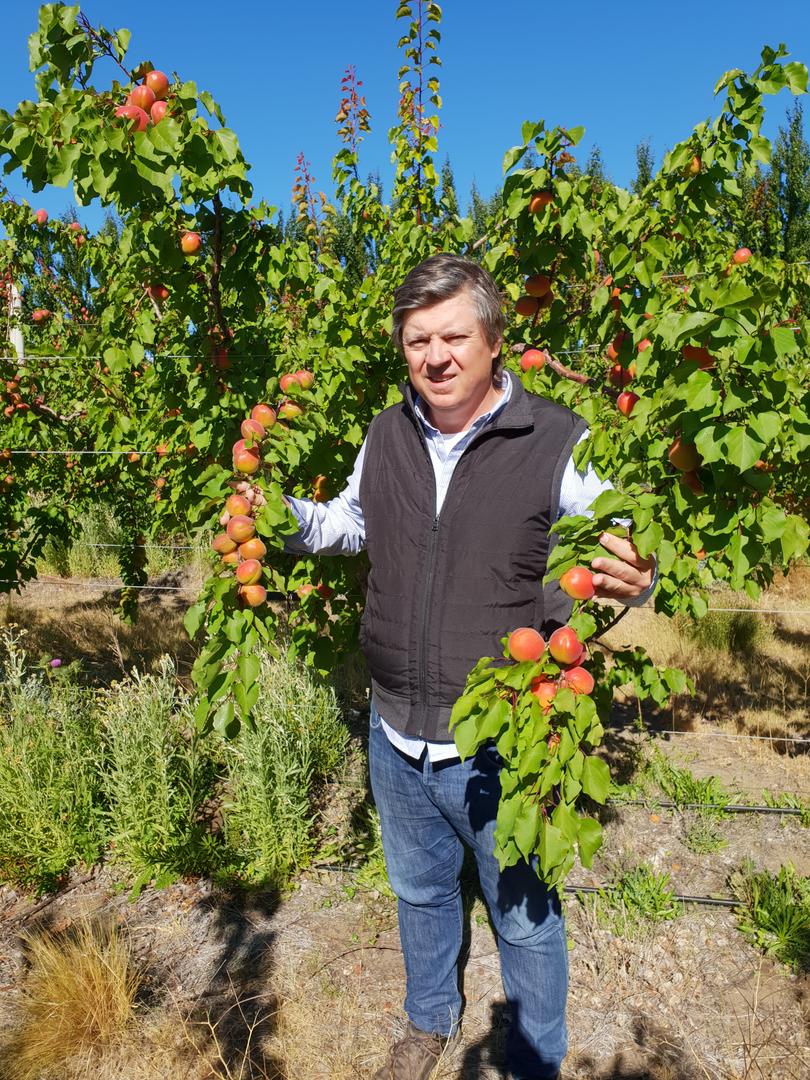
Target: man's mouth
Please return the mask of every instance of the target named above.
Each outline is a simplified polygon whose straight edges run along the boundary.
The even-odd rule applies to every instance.
[[[447,374],[443,375],[429,375],[428,380],[433,383],[443,383],[451,381],[455,376],[451,374]]]

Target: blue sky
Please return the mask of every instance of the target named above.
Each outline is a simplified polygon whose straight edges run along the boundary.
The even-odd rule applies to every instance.
[[[518,142],[521,121],[542,118],[549,124],[587,127],[580,158],[597,142],[612,180],[627,185],[635,173],[635,144],[650,136],[656,158],[720,106],[711,93],[717,78],[730,67],[755,68],[762,44],[786,43],[794,59],[810,64],[810,11],[807,0],[700,0],[625,0],[612,4],[590,0],[553,4],[514,0],[496,4],[475,0],[446,0],[441,31],[441,90],[443,102],[439,161],[450,155],[463,208],[474,177],[484,195],[498,187],[503,151]],[[212,92],[241,141],[257,196],[287,208],[297,152],[304,150],[319,186],[331,191],[330,162],[337,145],[334,119],[344,67],[353,62],[363,83],[374,130],[361,150],[361,170],[380,172],[390,191],[388,129],[395,120],[398,28],[393,0],[356,0],[341,4],[316,0],[303,4],[234,0],[229,4],[207,0],[165,0],[161,5],[97,0],[83,8],[94,23],[131,29],[130,67],[143,58]],[[27,35],[36,27],[38,4],[32,0],[4,0],[0,41],[0,105],[9,110],[34,91],[27,56]],[[54,189],[31,197],[34,204],[57,214],[70,203],[70,191]],[[774,136],[790,99],[786,93],[768,100],[767,135]],[[14,174],[6,181],[15,197],[28,194]],[[95,84],[115,77],[112,64],[99,68]],[[91,227],[100,220],[100,212],[81,210],[81,216]]]

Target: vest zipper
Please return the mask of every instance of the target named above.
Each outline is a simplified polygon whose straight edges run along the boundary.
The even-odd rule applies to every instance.
[[[439,515],[435,514],[432,523],[428,557],[428,569],[425,588],[422,615],[422,626],[420,640],[419,672],[420,694],[422,705],[419,736],[422,737],[428,712],[427,689],[427,635],[433,582],[438,544],[439,528]]]

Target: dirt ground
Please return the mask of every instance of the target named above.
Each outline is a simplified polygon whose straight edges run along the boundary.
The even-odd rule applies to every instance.
[[[4,1076],[3,1044],[13,1027],[25,968],[24,933],[63,933],[85,916],[114,921],[126,931],[142,981],[136,1020],[121,1042],[101,1055],[88,1070],[62,1075],[131,1080],[258,1080],[370,1078],[403,1024],[404,976],[393,900],[376,889],[360,888],[353,870],[308,870],[288,895],[222,892],[203,880],[182,882],[161,891],[147,889],[132,903],[114,869],[102,866],[36,911],[33,898],[0,887],[0,1077]],[[686,905],[678,918],[618,936],[592,902],[569,894],[566,905],[570,949],[569,1052],[565,1080],[802,1080],[810,1079],[810,980],[764,958],[744,940],[731,909]],[[699,648],[648,611],[634,612],[611,633],[610,646],[641,640],[658,661],[684,666],[697,680],[698,694],[665,710],[643,710],[643,731],[634,704],[618,702],[604,752],[618,778],[628,780],[652,742],[662,753],[698,776],[717,776],[743,799],[760,802],[764,789],[810,797],[810,740],[808,705],[810,651],[810,575],[803,571],[798,586],[775,588],[761,605],[795,612],[770,616],[765,637],[731,656]],[[605,844],[591,871],[575,870],[571,884],[598,884],[643,861],[668,874],[677,893],[729,897],[728,875],[746,858],[773,871],[790,860],[801,875],[810,876],[810,833],[795,816],[737,814],[718,824],[724,846],[698,855],[685,844],[691,816],[657,807],[611,806],[604,809]],[[124,629],[97,605],[74,599],[71,611],[32,592],[5,614],[26,625],[41,647],[90,655],[95,674],[123,672],[163,650],[188,663],[178,630],[185,598],[148,602],[141,628]],[[467,891],[467,939],[463,960],[464,1017],[462,1036],[440,1064],[437,1080],[490,1080],[505,1076],[499,1058],[507,1022],[495,943],[483,905],[472,886]],[[714,606],[740,604],[740,598],[723,597]]]

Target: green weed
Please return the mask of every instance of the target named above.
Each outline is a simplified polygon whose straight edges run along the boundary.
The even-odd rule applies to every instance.
[[[810,971],[810,879],[799,876],[791,865],[781,867],[776,876],[767,870],[758,872],[749,860],[730,876],[729,883],[735,895],[742,903],[737,915],[739,928],[753,945],[796,971]]]
[[[793,793],[788,792],[774,793],[764,790],[762,795],[763,805],[776,808],[788,808],[802,811],[798,816],[799,823],[806,828],[810,827],[810,800],[803,800]]]
[[[675,765],[655,746],[644,767],[646,773],[657,786],[663,795],[672,800],[681,811],[682,838],[686,847],[698,855],[718,850],[726,844],[719,826],[720,822],[728,817],[723,808],[736,799],[735,793],[728,791],[716,777],[697,778],[688,769]]]
[[[642,936],[658,923],[678,917],[682,912],[682,906],[674,900],[674,891],[670,888],[668,872],[657,873],[647,864],[643,863],[623,873],[612,885],[590,896],[580,895],[580,900],[591,908],[599,924],[619,936],[630,938]]]

